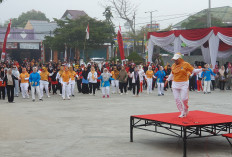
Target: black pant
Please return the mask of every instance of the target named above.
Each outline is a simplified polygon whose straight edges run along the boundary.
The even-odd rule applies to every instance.
[[[82,93],[85,94],[89,94],[89,85],[84,83],[82,85]]]
[[[132,78],[128,78],[129,85],[128,90],[132,90]]]
[[[5,87],[0,87],[0,99],[3,99],[4,101],[5,97]]]
[[[58,82],[57,89],[61,90],[60,91],[60,94],[62,94],[62,87],[60,82]]]
[[[77,80],[77,88],[79,93],[83,92],[82,91],[81,84],[82,84],[82,80]]]
[[[211,80],[212,84],[212,90],[215,90],[216,84],[215,80]]]
[[[8,102],[13,102],[14,100],[14,86],[8,85],[7,86],[7,90]]]
[[[96,86],[97,88],[97,83],[89,83],[89,91],[90,89],[89,93],[93,93],[95,96]]]
[[[97,82],[97,89],[100,90],[100,82]]]
[[[121,93],[123,93],[123,88],[124,90],[124,92],[127,93],[127,83],[125,83],[119,82],[119,88]]]
[[[195,91],[195,78],[193,76],[189,81],[189,90],[192,91],[192,90]]]
[[[137,81],[136,83],[132,83],[133,93],[135,96],[135,87],[137,87],[137,96],[139,94],[140,88],[140,82]]]
[[[221,79],[219,82],[220,90],[224,90],[225,85],[225,81],[221,81]]]
[[[52,84],[52,88],[53,94],[56,94],[57,90],[57,85],[59,84]]]

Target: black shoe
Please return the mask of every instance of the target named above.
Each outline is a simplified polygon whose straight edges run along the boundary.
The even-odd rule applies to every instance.
[[[35,99],[31,100],[34,102],[35,102]]]
[[[163,95],[164,95],[164,93],[160,93]]]
[[[75,97],[75,95],[71,95],[74,97]]]
[[[43,99],[38,99],[41,101],[43,101]]]

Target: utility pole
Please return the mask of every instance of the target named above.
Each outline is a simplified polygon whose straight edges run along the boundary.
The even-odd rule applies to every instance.
[[[136,33],[135,26],[135,19],[136,13],[134,12],[133,20],[134,26],[134,34],[133,32],[134,36],[134,41],[133,52],[135,52],[135,48],[136,44],[135,37]]]
[[[152,24],[153,18],[153,12],[157,12],[157,10],[153,10],[155,11],[149,11],[144,13],[150,13],[150,21],[151,19],[150,24],[150,28],[152,32],[152,26],[153,22]]]
[[[211,19],[211,0],[209,0],[209,4],[208,13],[208,19],[207,22],[208,20],[207,24],[208,22],[208,27],[211,27],[212,26]]]

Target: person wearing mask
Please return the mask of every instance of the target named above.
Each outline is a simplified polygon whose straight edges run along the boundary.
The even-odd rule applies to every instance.
[[[154,76],[157,77],[157,81],[158,91],[158,96],[160,96],[164,95],[164,78],[166,75],[165,71],[164,71],[162,66],[160,66],[159,69],[160,70],[156,72]]]
[[[135,94],[136,94],[137,98],[139,96],[140,86],[140,79],[139,72],[137,67],[135,67],[134,70],[130,75],[131,79],[132,77],[132,82],[133,96],[135,96]],[[137,92],[135,93],[135,87],[137,90]]]
[[[46,67],[43,67],[41,72],[40,73],[41,80],[40,81],[40,92],[42,99],[43,97],[43,90],[45,89],[46,94],[49,99],[50,95],[49,97],[49,92],[48,88],[49,82],[48,83],[49,76],[51,76],[53,75],[48,72]]]
[[[26,68],[22,68],[22,72],[19,77],[21,82],[20,87],[21,87],[22,95],[23,99],[28,98],[29,99],[28,89],[29,83],[29,75],[26,70]]]
[[[225,68],[226,67],[222,66],[221,67],[219,70],[219,86],[220,90],[224,90],[226,80],[225,73]]]
[[[19,95],[19,80],[17,80],[19,79],[15,80],[15,84],[14,91],[15,97],[18,97]],[[17,67],[15,66],[17,65],[14,65],[12,70],[12,74],[17,78],[19,78],[20,73],[19,72]]]
[[[68,67],[67,66],[64,68],[64,72],[63,72],[61,77],[62,79],[62,96],[63,100],[65,100],[66,96],[69,101],[70,99],[70,95],[69,97],[70,93],[70,89],[71,75]]]
[[[152,92],[152,85],[154,73],[151,66],[149,66],[147,71],[146,72],[147,89],[147,94],[153,93]]]
[[[88,74],[89,88],[89,94],[95,96],[95,92],[97,87],[97,80],[98,76],[97,78],[97,72],[96,72],[94,67],[91,67],[91,70]]]
[[[1,100],[5,100],[5,92],[6,84],[3,80],[5,76],[4,67],[1,67],[0,70],[0,100],[3,99]]]
[[[12,69],[8,69],[7,72],[7,73],[3,80],[5,80],[2,82],[5,82],[7,90],[8,102],[10,103],[14,103],[14,94],[15,80],[17,80],[19,79],[12,74]]]
[[[114,80],[114,79],[110,77],[113,76],[109,73],[107,68],[104,68],[103,72],[99,78],[98,76],[98,80],[102,81],[101,82],[101,86],[103,97],[104,99],[107,95],[107,98],[109,98],[110,88],[110,80]]]
[[[37,67],[33,67],[33,71],[30,75],[29,77],[29,81],[31,88],[32,100],[34,103],[35,99],[35,90],[37,94],[40,101],[43,101],[42,97],[41,97],[39,85],[40,85],[40,79],[41,79],[40,75],[37,71]]]
[[[232,72],[232,68],[231,63],[228,63],[228,66],[226,70],[227,76],[226,74],[227,82],[227,88],[225,89],[230,90],[231,90],[231,82]]]
[[[123,94],[123,90],[124,88],[124,93],[127,94],[127,82],[128,76],[127,71],[126,71],[124,66],[122,66],[118,76],[119,84],[120,91],[122,96]]]
[[[188,113],[189,106],[188,105],[189,93],[189,89],[188,72],[193,73],[198,73],[206,70],[204,69],[194,69],[189,63],[184,61],[182,57],[181,53],[176,53],[172,59],[175,63],[172,66],[172,71],[165,83],[165,87],[168,83],[168,81],[173,80],[172,89],[173,93],[176,103],[178,109],[181,113],[179,117],[180,118],[186,117]]]
[[[119,93],[119,80],[117,79],[119,74],[119,70],[118,72],[116,65],[115,67],[114,65],[113,70],[111,73],[113,80],[111,81],[112,85],[112,90],[113,88],[112,94]]]
[[[71,79],[70,84],[70,96],[71,94],[74,98],[75,81],[77,77],[78,79],[78,76],[75,71],[74,72],[72,65],[69,69]]]

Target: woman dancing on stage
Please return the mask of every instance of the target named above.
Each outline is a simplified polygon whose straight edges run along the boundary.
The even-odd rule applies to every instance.
[[[189,63],[184,61],[182,58],[182,57],[181,53],[176,53],[172,59],[175,63],[172,66],[172,71],[165,83],[165,87],[167,85],[169,81],[173,80],[172,88],[174,97],[176,102],[177,107],[178,109],[181,113],[179,117],[182,118],[187,116],[188,112],[188,108],[189,108],[188,104],[189,94],[189,89],[188,72],[193,73],[198,73],[204,71],[206,71],[206,69],[194,69]]]

